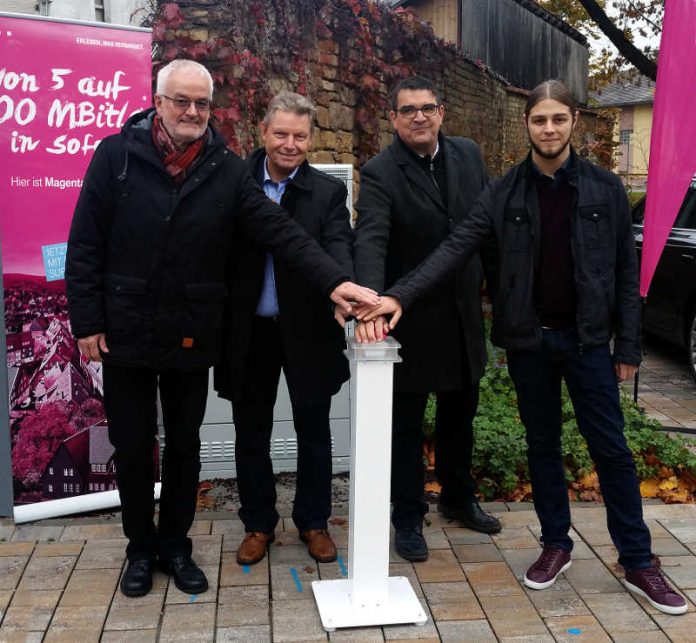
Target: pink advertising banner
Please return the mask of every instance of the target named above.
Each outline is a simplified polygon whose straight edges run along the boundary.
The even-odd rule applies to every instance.
[[[103,408],[101,367],[82,360],[70,331],[63,277],[67,237],[72,215],[88,163],[101,138],[118,131],[130,115],[151,105],[151,31],[0,14],[0,232],[4,293],[9,395],[9,424],[15,504],[62,498],[114,488],[113,467]]]
[[[640,295],[646,297],[659,259],[692,177],[696,171],[696,118],[693,113],[696,102],[696,0],[666,0],[657,76],[652,128],[647,189],[647,196],[640,278]]]

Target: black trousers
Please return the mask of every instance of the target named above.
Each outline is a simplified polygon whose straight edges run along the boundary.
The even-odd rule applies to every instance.
[[[456,507],[474,498],[476,484],[471,474],[473,442],[473,422],[478,404],[479,388],[477,382],[455,391],[436,392],[437,406],[435,425],[435,471],[437,479],[441,485],[441,503]],[[393,396],[391,498],[393,506],[392,521],[395,528],[420,526],[428,507],[424,500],[424,470],[422,446],[423,440],[422,423],[429,393],[397,392]]]
[[[128,542],[126,553],[129,559],[140,557],[170,559],[182,555],[190,555],[192,544],[187,535],[194,519],[200,468],[200,443],[199,430],[204,416],[208,389],[208,370],[190,372],[121,367],[104,364],[104,402],[109,428],[109,438],[115,449],[114,457],[116,476],[122,507],[123,530]],[[159,385],[165,435],[165,445],[161,466],[161,490],[158,526],[154,526],[154,464],[153,457],[157,432],[156,396]]]
[[[247,531],[273,532],[279,518],[275,507],[276,492],[270,452],[270,443],[273,424],[273,413],[284,355],[279,323],[270,318],[255,317],[247,359],[242,393],[232,403],[236,436],[235,453],[240,506],[239,515]],[[292,403],[293,422],[297,437],[297,470],[296,487],[292,517],[295,524],[300,531],[326,528],[331,511],[331,482],[332,472],[329,416],[331,395],[306,404]],[[287,384],[292,392],[292,382]]]

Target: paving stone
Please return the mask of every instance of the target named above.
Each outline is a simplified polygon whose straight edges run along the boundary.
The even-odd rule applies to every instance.
[[[4,627],[0,627],[0,640],[3,643],[41,643],[44,637],[44,632],[30,632],[18,630],[11,630]]]
[[[422,588],[415,571],[413,563],[393,563],[389,565],[389,577],[399,576],[407,578],[416,595],[420,598],[424,596]]]
[[[663,632],[670,640],[681,643],[688,643],[693,642],[695,638],[694,634],[696,631],[696,612],[692,610],[683,615],[677,616],[668,615],[655,610],[651,615]]]
[[[243,523],[237,519],[231,519],[229,520],[216,520],[212,521],[211,530],[211,535],[225,535],[234,537],[238,537],[240,542],[245,532]]]
[[[0,542],[0,557],[4,557],[9,556],[13,557],[18,556],[24,556],[29,557],[32,553],[35,547],[35,543],[31,541],[24,542],[20,541],[12,541],[10,542]]]
[[[161,591],[153,591],[142,597],[133,598],[124,596],[119,590],[115,596],[108,614],[104,628],[105,631],[128,631],[128,642],[133,631],[140,631],[144,632],[143,636],[149,636],[149,632],[156,631],[163,608],[165,592]]]
[[[503,526],[503,530],[516,528],[527,527],[534,525],[538,525],[538,519],[534,511],[511,511],[513,512],[504,513],[498,516],[499,519]]]
[[[539,549],[539,540],[527,527],[514,529],[504,529],[500,532],[492,535],[493,540],[496,546],[500,549]]]
[[[510,511],[534,511],[534,507],[532,502],[523,501],[521,502],[506,502],[505,504],[509,512]]]
[[[550,587],[541,591],[524,587],[524,590],[530,600],[539,613],[543,618],[578,615],[586,615],[591,613],[585,602],[572,587],[568,581],[561,577]]]
[[[75,556],[57,556],[53,557],[32,557],[26,567],[19,585],[19,589],[61,589],[65,587],[70,576],[77,559]]]
[[[485,617],[477,599],[468,583],[462,582],[428,583],[423,583],[422,588],[433,617],[437,621],[454,620],[481,619]]]
[[[12,606],[30,607],[34,606],[39,607],[44,607],[52,609],[56,607],[62,595],[61,590],[16,590],[12,598]]]
[[[590,641],[593,643],[611,643],[611,639],[606,633],[599,622],[591,615],[574,615],[544,619],[546,625],[556,640],[563,643],[574,643],[578,641]],[[633,643],[637,643],[635,639]]]
[[[639,643],[666,643],[671,640],[663,633],[659,630],[652,630],[640,633]],[[613,643],[637,643],[636,632],[619,632],[612,634]]]
[[[150,630],[129,630],[128,633],[127,643],[156,643],[158,632],[155,628]],[[100,643],[124,643],[124,637],[122,631],[105,631],[100,639]]]
[[[30,606],[10,606],[7,610],[3,619],[2,624],[3,628],[8,629],[27,631],[37,631],[44,632],[48,627],[54,612],[54,608],[36,605]]]
[[[3,524],[3,522],[0,522],[0,543],[11,540],[13,534],[16,527],[12,524]],[[0,520],[4,521],[6,519],[0,519]]]
[[[293,547],[285,547],[279,550],[283,553],[273,555],[270,568],[271,584],[271,593],[274,600],[304,600],[312,596],[311,582],[319,579],[318,564],[310,557],[305,548]]]
[[[475,562],[485,562],[498,561],[502,560],[502,555],[496,546],[492,544],[477,544],[473,545],[454,545],[451,549],[460,563]]]
[[[525,595],[510,568],[503,562],[488,562],[486,563],[464,563],[462,567],[471,586],[478,597],[496,596]]]
[[[46,634],[45,641],[86,642],[99,640],[107,612],[109,606],[78,606],[58,607],[55,611],[49,628]]]
[[[61,541],[57,542],[38,543],[34,550],[34,556],[37,557],[64,556],[78,556],[81,552],[84,545],[84,541]]]
[[[331,580],[347,578],[348,574],[348,552],[347,548],[337,548],[337,559],[330,563],[317,563],[319,578],[322,580]]]
[[[692,556],[666,556],[661,558],[662,566],[662,570],[679,588],[688,589],[692,589],[696,588],[696,557]]]
[[[444,549],[449,549],[450,545],[442,527],[438,526],[434,526],[432,527],[425,527],[423,530],[423,534],[429,549],[429,550]]]
[[[14,541],[31,541],[50,542],[59,540],[64,530],[63,526],[20,525],[19,525],[15,528],[11,538]],[[71,539],[75,541],[80,539]]]
[[[116,539],[95,539],[87,541],[77,562],[76,569],[121,569],[124,565],[127,540],[122,538]]]
[[[192,557],[199,566],[219,566],[222,548],[222,535],[218,534],[216,535],[201,535],[192,537],[193,547]]]
[[[60,540],[84,540],[107,539],[111,540],[124,538],[122,524],[118,523],[100,523],[96,524],[85,524],[69,525],[65,527]]]
[[[613,638],[617,633],[634,632],[647,632],[658,629],[655,623],[631,596],[625,592],[614,594],[587,594],[584,598],[587,605],[609,635]]]
[[[260,626],[250,626],[228,627],[217,628],[215,640],[219,643],[268,643],[271,639],[270,625],[262,625]]]
[[[465,581],[464,575],[458,562],[451,549],[430,551],[429,557],[426,561],[417,563],[414,567],[418,578],[421,583],[432,582]]]
[[[213,603],[194,603],[192,604],[181,604],[167,605],[165,608],[160,631],[159,641],[213,641],[215,634],[215,622],[216,608]]]
[[[498,641],[486,619],[478,619],[480,620],[437,621],[436,625],[440,636],[440,640],[444,642],[452,641],[453,642],[469,641],[484,642],[489,641],[494,642]]]
[[[343,628],[328,633],[330,641],[351,641],[357,643],[376,643],[385,641],[381,626],[373,627]]]
[[[178,603],[206,603],[210,602],[215,603],[217,598],[218,584],[218,566],[205,566],[201,565],[200,568],[207,577],[209,586],[208,590],[199,594],[191,594],[183,592],[176,587],[174,580],[170,578],[166,597],[165,601],[167,605]]]
[[[575,529],[577,530],[584,541],[593,548],[598,546],[611,545],[613,544],[608,531],[604,523],[580,524],[573,523]]]
[[[510,550],[502,550],[501,554],[505,561],[512,571],[517,579],[521,583],[528,568],[536,561],[540,554],[540,550],[520,549],[514,549]]]
[[[60,602],[60,607],[71,606],[94,606],[109,605],[117,588],[121,570],[111,569],[89,570],[75,570],[71,576]]]
[[[236,561],[236,553],[230,552],[226,552],[222,554],[219,587],[246,585],[254,585],[267,584],[269,579],[269,575],[268,556],[261,561],[252,566],[241,566]]]
[[[430,613],[425,599],[421,598],[420,601],[423,609],[427,615],[427,621],[422,625],[409,624],[384,626],[383,631],[385,640],[394,641],[424,640],[431,641],[439,641],[439,635],[431,614]]]
[[[12,590],[0,590],[0,622],[2,622],[2,618],[9,603],[13,596]]]
[[[230,587],[222,588],[218,598],[217,621],[217,627],[231,628],[240,626],[257,625],[270,625],[270,616],[269,593],[267,586],[242,586],[240,587]]]
[[[187,535],[192,538],[198,536],[210,535],[211,532],[212,522],[211,520],[201,519],[195,519]]]
[[[275,600],[275,592],[271,608],[271,619],[274,642],[327,640],[327,634],[323,628],[317,607],[310,590],[309,600]]]
[[[276,533],[276,538],[272,547],[297,546],[299,547],[306,546],[300,539],[298,530],[294,526]]]
[[[576,560],[568,570],[564,573],[566,578],[577,592],[582,596],[589,593],[618,593],[622,591],[622,586],[618,581],[599,560]]]
[[[662,520],[661,522],[664,527],[669,531],[671,535],[684,544],[691,544],[696,543],[696,517],[692,520]]]
[[[521,596],[505,596],[495,595],[479,596],[484,611],[487,619],[496,636],[500,638],[542,636],[549,634],[547,628],[527,596],[523,592]]]
[[[491,537],[492,536],[464,528],[452,527],[445,527],[443,530],[447,538],[451,545],[457,545],[492,544],[493,542]]]
[[[16,588],[28,562],[29,556],[6,556],[0,558],[0,589],[5,590],[10,590]]]

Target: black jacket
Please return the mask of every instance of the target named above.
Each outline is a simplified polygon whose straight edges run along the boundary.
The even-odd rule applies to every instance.
[[[247,236],[272,249],[325,295],[349,276],[275,204],[268,200],[248,172],[243,161],[227,148],[221,136],[209,128],[205,149],[183,185],[176,186],[168,175],[151,140],[152,109],[132,116],[119,134],[107,137],[98,147],[88,169],[73,218],[69,238],[65,274],[72,330],[77,338],[105,332],[109,351],[104,360],[117,365],[190,370],[210,367],[219,357],[223,308],[227,293],[225,270],[232,243],[241,226]]]
[[[617,362],[638,365],[641,359],[639,335],[639,300],[637,259],[630,215],[625,190],[617,176],[577,157],[572,151],[567,177],[574,191],[571,213],[571,248],[573,255],[577,313],[577,329],[583,346],[592,347],[607,344],[615,331],[614,358]],[[486,189],[472,210],[468,219],[419,267],[386,293],[400,299],[405,309],[468,258],[486,238],[496,237],[500,251],[500,285],[494,300],[492,342],[508,350],[535,351],[540,349],[541,332],[535,305],[534,288],[539,246],[540,218],[531,157]]]
[[[381,292],[389,288],[427,257],[466,216],[488,179],[478,146],[468,139],[440,136],[440,150],[445,156],[447,198],[443,201],[437,188],[410,151],[396,137],[393,143],[365,165],[362,170],[354,251],[354,263],[357,282]],[[460,389],[465,383],[477,381],[484,372],[486,357],[480,293],[482,277],[480,262],[474,259],[447,276],[444,282],[429,291],[400,323],[392,335],[401,343],[402,363],[395,365],[394,386],[396,391],[442,391]]]
[[[344,332],[336,321],[326,300],[282,260],[274,261],[276,291],[280,311],[279,322],[283,345],[285,373],[292,401],[307,404],[316,402],[336,393],[349,376],[348,364],[343,352],[345,348]],[[241,393],[252,323],[263,286],[265,262],[265,249],[242,234],[236,240],[227,282],[230,296],[224,324],[224,357],[215,369],[215,387],[221,396],[233,400]],[[352,276],[353,270],[351,254],[353,235],[346,203],[347,190],[343,182],[313,168],[305,161],[285,189],[281,202],[283,209],[315,239],[346,273]],[[265,149],[257,149],[246,159],[249,172],[259,183],[263,178],[263,163],[266,157]]]

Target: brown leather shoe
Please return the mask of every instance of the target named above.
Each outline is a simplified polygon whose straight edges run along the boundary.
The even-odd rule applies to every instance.
[[[256,531],[247,532],[239,547],[237,558],[238,565],[251,565],[261,561],[264,557],[270,545],[275,540],[275,534]]]
[[[318,562],[323,563],[327,563],[335,561],[337,557],[337,552],[336,547],[331,537],[326,529],[317,529],[305,531],[300,533],[300,539],[308,545],[309,554]]]

